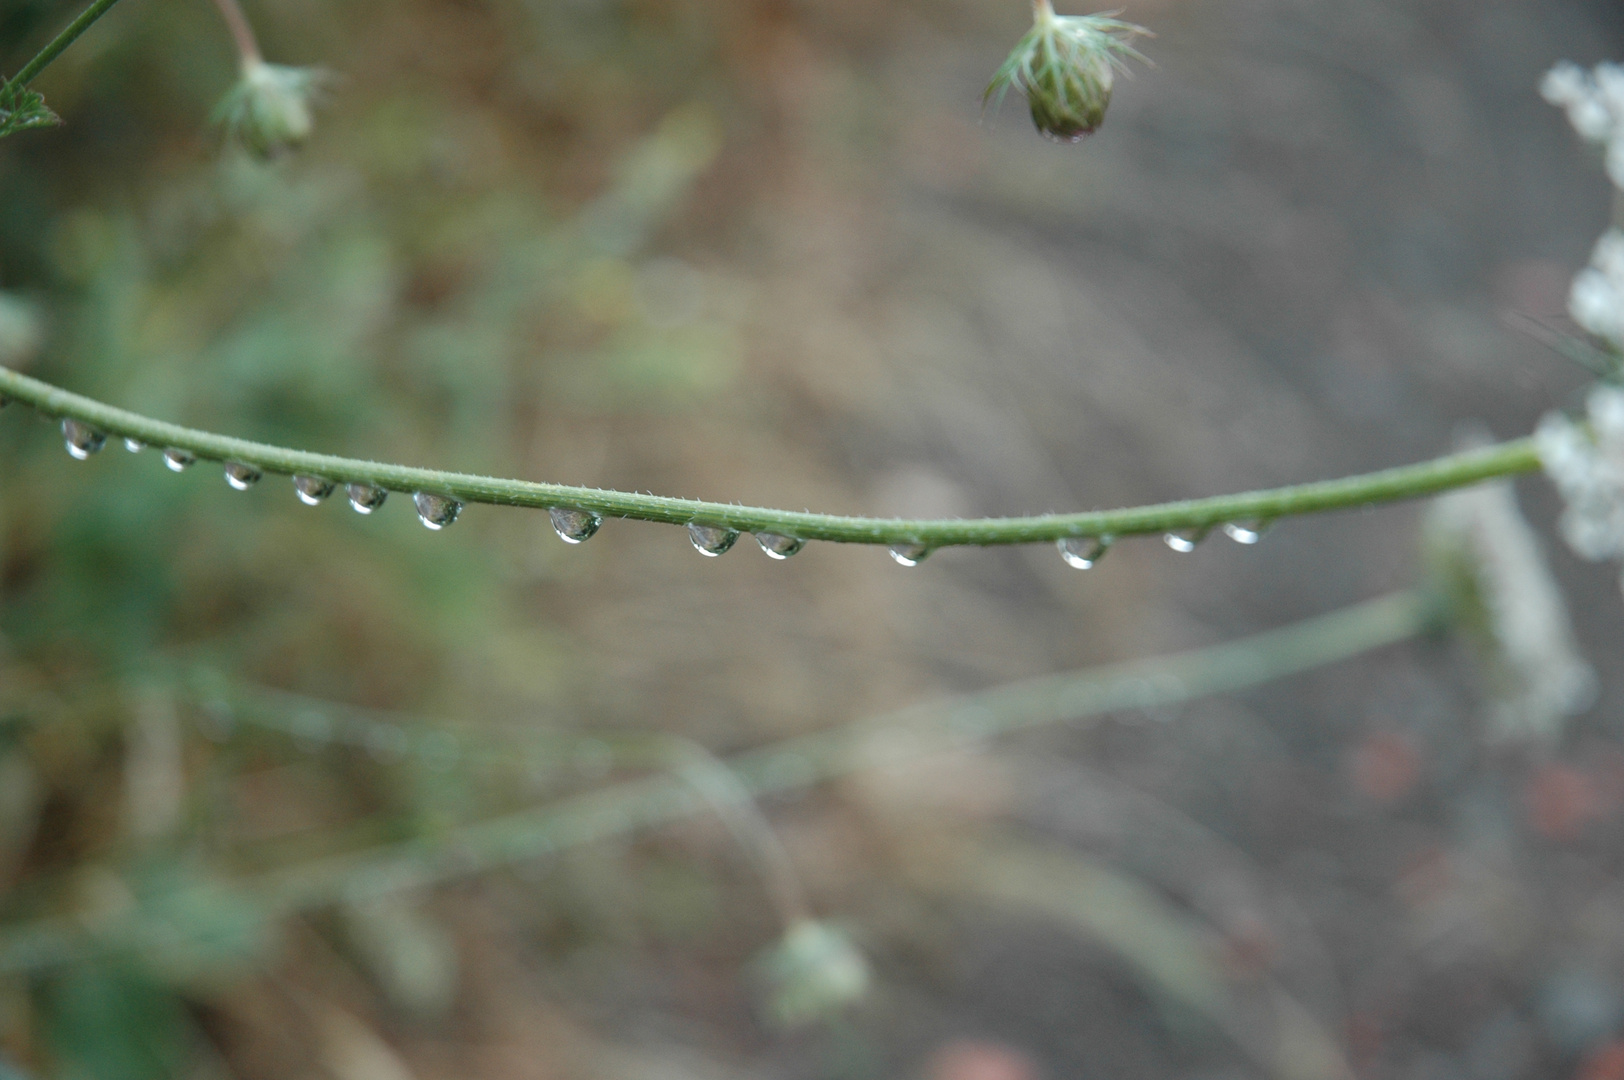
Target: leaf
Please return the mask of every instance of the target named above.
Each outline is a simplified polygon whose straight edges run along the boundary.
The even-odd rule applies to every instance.
[[[57,126],[62,123],[61,118],[45,105],[43,96],[36,92],[7,83],[0,87],[0,138],[29,129]]]

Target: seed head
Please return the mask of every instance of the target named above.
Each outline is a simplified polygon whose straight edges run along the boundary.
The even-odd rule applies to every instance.
[[[308,138],[314,127],[312,107],[317,93],[327,76],[319,70],[271,64],[253,58],[244,63],[240,81],[215,109],[215,120],[226,128],[228,134],[260,160],[272,160],[294,149]]]
[[[995,108],[1012,86],[1026,97],[1035,127],[1044,135],[1060,141],[1075,142],[1096,130],[1103,122],[1111,97],[1116,71],[1126,71],[1127,58],[1145,60],[1129,43],[1136,36],[1150,34],[1144,28],[1115,19],[1112,15],[1057,16],[1049,0],[1033,0],[1034,25],[1018,43],[993,78],[984,95],[984,103]]]

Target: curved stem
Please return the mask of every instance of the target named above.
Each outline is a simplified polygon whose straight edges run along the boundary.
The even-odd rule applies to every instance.
[[[921,704],[739,754],[721,762],[750,798],[796,790],[864,770],[902,766],[934,755],[976,746],[989,738],[1028,727],[1085,720],[1117,711],[1155,709],[1254,686],[1338,662],[1416,637],[1438,626],[1442,618],[1436,598],[1418,590],[1393,594],[1225,644],[1170,656],[1121,663],[1009,684],[947,702]],[[338,895],[361,895],[420,887],[583,844],[660,826],[712,808],[686,781],[668,772],[605,787],[543,806],[465,826],[441,835],[309,862],[267,873],[252,882],[251,891],[279,912],[319,905]],[[11,970],[10,947],[0,938],[0,972]]]
[[[1238,494],[1104,511],[1007,518],[920,521],[823,515],[461,474],[303,452],[185,428],[106,405],[0,367],[0,395],[25,402],[48,414],[75,419],[114,436],[133,438],[152,446],[184,449],[205,460],[242,462],[271,473],[317,476],[343,483],[358,482],[398,492],[431,492],[466,502],[539,508],[568,507],[608,516],[674,524],[695,522],[759,534],[778,534],[800,539],[865,544],[920,545],[927,549],[965,545],[986,546],[1209,529],[1229,522],[1265,523],[1286,517],[1417,498],[1495,478],[1538,470],[1541,466],[1531,438],[1451,454],[1433,460],[1352,477]]]
[[[244,67],[249,67],[262,62],[262,55],[251,25],[249,21],[236,0],[215,0],[216,5],[232,36]]]
[[[680,737],[665,737],[665,743],[672,773],[687,784],[713,807],[733,836],[734,840],[752,859],[785,932],[810,916],[810,909],[792,860],[770,822],[755,801],[754,794],[727,765],[699,743]]]
[[[1165,657],[1126,662],[1004,685],[949,701],[923,704],[773,744],[719,762],[744,798],[798,790],[862,770],[900,766],[938,754],[975,747],[992,737],[1032,726],[1080,721],[1124,710],[1154,710],[1212,695],[1244,689],[1341,661],[1427,633],[1444,621],[1437,597],[1411,589],[1224,644]],[[595,842],[669,824],[715,807],[690,781],[668,772],[615,784],[546,805],[400,843],[321,858],[257,875],[236,885],[268,918],[318,906],[342,897],[357,898],[422,887]],[[100,941],[88,940],[85,922],[67,915],[5,928],[0,934],[0,975],[58,966],[99,947],[119,948],[139,939],[140,911],[95,931]]]
[[[105,14],[119,0],[95,0],[87,9],[32,59],[8,84],[10,88],[20,89],[28,85],[90,26]]]

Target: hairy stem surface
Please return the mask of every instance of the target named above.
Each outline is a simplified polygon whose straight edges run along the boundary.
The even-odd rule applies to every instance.
[[[1284,517],[1411,499],[1541,468],[1531,438],[1451,454],[1434,460],[1352,477],[1238,494],[1104,511],[1007,518],[914,521],[793,512],[606,490],[485,477],[322,455],[241,440],[162,422],[91,400],[0,367],[0,394],[29,404],[50,415],[75,419],[113,436],[133,438],[154,447],[184,449],[205,460],[241,462],[271,473],[323,477],[340,483],[359,482],[398,492],[431,492],[464,502],[539,508],[570,507],[608,516],[674,524],[699,523],[736,530],[834,542],[889,545],[918,544],[928,549],[1032,543],[1076,537],[1104,537],[1205,530],[1227,523],[1268,523]]]

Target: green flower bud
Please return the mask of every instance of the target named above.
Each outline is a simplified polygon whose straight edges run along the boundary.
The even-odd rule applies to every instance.
[[[870,975],[867,961],[844,931],[828,923],[804,918],[790,927],[780,942],[757,963],[768,984],[770,1013],[777,1023],[790,1029],[821,1020],[862,999],[869,989]]]
[[[1111,98],[1116,70],[1125,70],[1126,58],[1145,59],[1128,43],[1134,36],[1149,34],[1147,30],[1107,15],[1057,16],[1049,0],[1033,0],[1034,24],[991,80],[983,100],[995,108],[1012,86],[1026,96],[1035,127],[1043,134],[1056,140],[1075,142],[1096,130],[1102,123]]]
[[[314,128],[312,105],[317,91],[326,78],[319,70],[271,64],[253,58],[244,62],[240,81],[215,109],[214,119],[226,128],[228,135],[261,160],[272,160],[295,148],[308,138]]]

